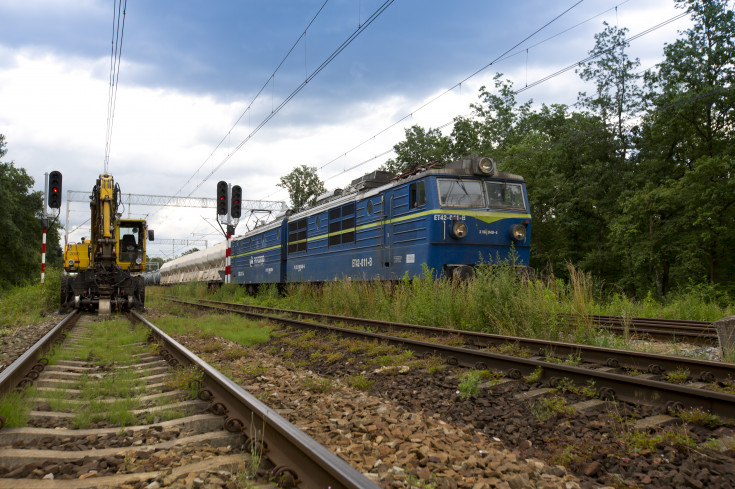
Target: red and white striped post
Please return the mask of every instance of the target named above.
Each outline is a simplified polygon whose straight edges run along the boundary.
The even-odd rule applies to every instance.
[[[47,229],[45,225],[43,226],[42,243],[42,252],[41,275],[41,284],[43,284],[45,279],[45,269],[46,247],[46,241]]]
[[[231,234],[228,229],[226,236],[227,240],[226,257],[225,268],[225,283],[227,284],[231,283]]]

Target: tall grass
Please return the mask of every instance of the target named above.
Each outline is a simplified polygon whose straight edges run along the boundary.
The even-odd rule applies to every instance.
[[[206,314],[198,317],[195,321],[190,318],[185,318],[173,316],[167,316],[156,319],[156,324],[163,330],[169,334],[176,335],[182,335],[194,333],[202,337],[206,337],[214,335],[225,338],[245,346],[250,346],[268,341],[270,337],[270,329],[258,323],[236,315],[214,314]]]
[[[15,287],[4,290],[0,289],[0,328],[7,328],[11,326],[18,326],[43,322],[48,314],[58,311],[60,304],[60,283],[62,272],[58,269],[48,269],[44,284],[37,283],[30,285]]]
[[[568,264],[569,282],[558,278],[551,273],[536,276],[519,273],[518,268],[507,265],[482,265],[477,268],[474,278],[468,281],[437,280],[432,277],[432,270],[425,267],[420,278],[406,278],[394,283],[343,280],[321,284],[289,284],[282,296],[275,286],[262,287],[256,296],[250,297],[243,288],[231,285],[212,293],[203,286],[186,285],[171,290],[177,295],[200,297],[207,296],[223,300],[294,309],[470,330],[508,335],[608,345],[610,338],[595,328],[591,316],[595,314],[609,314],[628,318],[636,316],[714,320],[734,314],[735,310],[727,297],[719,296],[714,301],[711,289],[705,286],[694,286],[670,296],[662,304],[650,296],[641,301],[636,301],[619,293],[607,296],[602,286],[586,273]]]

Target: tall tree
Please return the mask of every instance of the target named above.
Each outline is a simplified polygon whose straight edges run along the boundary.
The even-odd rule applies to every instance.
[[[326,191],[324,184],[318,177],[316,167],[309,167],[305,165],[300,165],[287,175],[280,178],[280,183],[277,185],[288,190],[293,210],[298,211],[316,203],[317,197]]]
[[[451,139],[442,135],[440,129],[432,129],[426,130],[420,126],[415,125],[405,131],[405,140],[394,145],[394,149],[397,155],[395,159],[389,159],[385,164],[381,166],[381,170],[389,171],[398,174],[410,171],[416,168],[438,162],[440,166],[449,162],[451,153]]]
[[[734,282],[735,264],[731,251],[735,246],[735,147],[732,143],[735,120],[735,41],[732,34],[735,30],[735,16],[727,0],[677,0],[677,7],[689,9],[694,26],[681,33],[681,38],[664,47],[664,60],[653,70],[646,74],[648,112],[643,119],[638,139],[635,172],[637,192],[627,195],[622,205],[628,214],[618,218],[615,224],[617,242],[631,251],[635,273],[643,287],[651,283],[663,295],[673,286],[691,281]]]
[[[3,231],[3,237],[0,241],[0,289],[10,286],[36,282],[40,277],[42,233],[41,221],[44,205],[42,192],[33,192],[32,188],[34,181],[23,168],[19,168],[12,162],[0,162],[0,227]],[[48,266],[59,266],[62,260],[56,255],[59,241],[58,222],[48,229],[47,240],[48,245],[47,262]],[[0,159],[7,153],[5,136],[0,133]]]
[[[627,30],[604,24],[604,29],[595,35],[595,46],[589,51],[590,59],[582,64],[577,72],[583,80],[594,83],[595,89],[589,96],[585,91],[578,94],[578,106],[586,110],[596,118],[598,124],[592,124],[589,130],[596,132],[593,136],[597,143],[597,155],[593,167],[597,175],[596,182],[587,189],[594,197],[594,214],[597,225],[591,238],[598,243],[594,262],[598,265],[587,269],[605,277],[609,281],[625,281],[625,268],[615,267],[615,273],[611,273],[611,259],[616,262],[630,263],[629,248],[611,246],[611,223],[620,213],[620,196],[628,192],[635,192],[635,187],[630,181],[632,123],[636,118],[641,107],[643,94],[640,82],[641,76],[636,71],[640,64],[638,59],[631,60],[626,51],[629,45],[626,38]],[[628,290],[634,293],[635,288],[629,285]],[[628,276],[633,272],[627,266]],[[608,266],[601,266],[606,261]]]
[[[478,145],[479,154],[501,159],[508,148],[521,140],[526,130],[524,124],[531,112],[532,100],[518,106],[511,80],[502,81],[502,73],[497,73],[494,78],[494,91],[489,90],[484,86],[480,87],[479,102],[471,105],[475,116],[480,122],[478,133],[479,138]]]
[[[595,35],[595,46],[589,53],[593,58],[586,62],[580,64],[579,76],[586,81],[594,81],[596,88],[594,95],[587,95],[585,91],[578,95],[579,104],[597,114],[605,126],[612,128],[611,132],[615,137],[620,167],[625,163],[629,146],[629,132],[626,126],[626,119],[633,119],[642,103],[642,88],[639,83],[641,75],[636,72],[640,65],[639,59],[630,60],[625,50],[630,45],[626,39],[627,28],[620,29],[609,25],[605,22],[603,31]]]

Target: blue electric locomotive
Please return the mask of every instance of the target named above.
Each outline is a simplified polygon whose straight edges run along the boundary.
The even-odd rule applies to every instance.
[[[428,169],[399,177],[386,172],[374,172],[354,181],[345,192],[335,191],[311,208],[289,216],[235,238],[232,244],[232,281],[242,284],[301,282],[320,282],[345,279],[360,280],[394,280],[422,275],[424,264],[434,271],[435,276],[468,277],[477,263],[511,262],[519,266],[529,266],[531,219],[524,181],[520,176],[499,172],[491,159],[474,155],[454,162],[441,169]]]

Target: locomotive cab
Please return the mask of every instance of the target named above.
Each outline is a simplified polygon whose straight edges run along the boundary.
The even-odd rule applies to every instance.
[[[474,155],[454,162],[436,173],[436,191],[438,212],[434,215],[435,226],[433,243],[445,245],[439,254],[443,259],[442,269],[447,276],[465,278],[471,275],[478,258],[485,263],[496,263],[505,262],[515,265],[527,266],[530,248],[530,218],[524,180],[519,176],[498,171],[494,161],[489,158]]]

